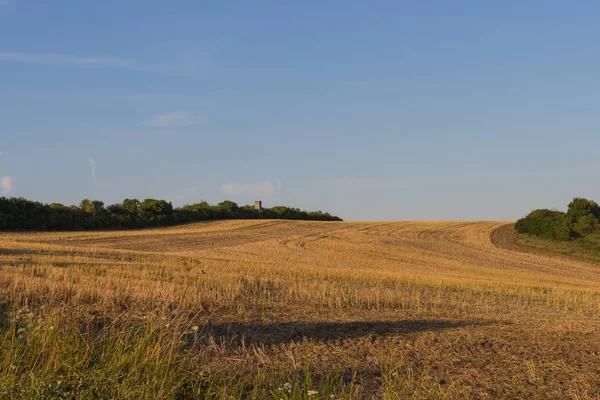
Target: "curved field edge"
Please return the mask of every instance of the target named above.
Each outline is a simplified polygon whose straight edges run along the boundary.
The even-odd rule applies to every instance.
[[[515,230],[513,224],[507,224],[498,228],[491,233],[491,239],[494,244],[500,248],[511,250],[527,252],[536,252],[555,255],[593,263],[600,264],[600,235],[591,235],[587,238],[570,241],[560,241],[543,239],[523,234],[518,234]]]

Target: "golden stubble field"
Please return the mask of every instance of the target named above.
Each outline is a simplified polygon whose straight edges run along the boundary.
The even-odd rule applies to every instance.
[[[255,220],[215,222],[141,231],[0,234],[0,398],[232,398],[276,399],[383,398],[552,398],[577,399],[600,398],[600,265],[520,249],[514,242],[512,225],[504,222],[378,222],[370,223]]]

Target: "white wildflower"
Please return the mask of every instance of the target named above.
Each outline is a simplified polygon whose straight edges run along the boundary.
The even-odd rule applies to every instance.
[[[308,390],[307,393],[308,396],[313,396],[318,394],[318,391],[312,390]]]
[[[293,385],[291,383],[287,382],[285,384],[284,382],[283,388],[285,391],[286,389],[288,393],[291,393],[292,391]]]

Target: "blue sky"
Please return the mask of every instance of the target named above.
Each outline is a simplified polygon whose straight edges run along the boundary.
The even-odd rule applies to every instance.
[[[350,220],[454,219],[515,219],[538,207],[564,208],[574,195],[600,199],[599,171],[600,123],[600,6],[599,2],[519,1],[494,2],[468,1],[308,1],[304,2],[248,1],[55,0],[0,0],[0,193],[71,205],[86,197],[113,203],[127,197],[168,199],[178,205],[206,200],[214,203],[228,198],[244,205],[261,198],[267,206],[279,204],[326,210]]]

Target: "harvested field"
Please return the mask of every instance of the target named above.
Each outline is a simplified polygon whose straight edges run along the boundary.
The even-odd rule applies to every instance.
[[[40,392],[48,397],[187,398],[437,398],[600,398],[600,265],[522,248],[515,244],[512,224],[505,222],[376,222],[372,223],[244,220],[215,222],[143,231],[0,234],[0,294],[3,306],[0,336],[0,397],[36,397]]]

